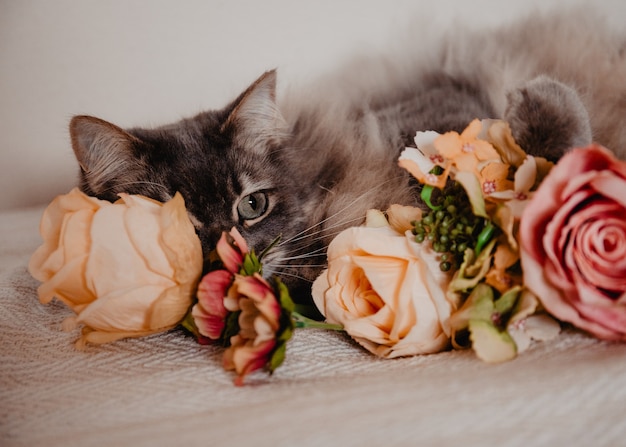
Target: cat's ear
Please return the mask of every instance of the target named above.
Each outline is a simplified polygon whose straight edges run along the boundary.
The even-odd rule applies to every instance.
[[[232,109],[222,127],[222,131],[232,131],[235,138],[239,144],[252,150],[261,151],[272,142],[280,142],[287,135],[287,125],[277,106],[276,99],[276,71],[272,70],[265,73],[259,78],[235,101]]]
[[[71,121],[69,127],[73,151],[80,166],[83,186],[95,194],[102,194],[117,184],[132,178],[139,162],[134,153],[133,148],[140,141],[122,129],[106,121],[90,116],[75,116]]]

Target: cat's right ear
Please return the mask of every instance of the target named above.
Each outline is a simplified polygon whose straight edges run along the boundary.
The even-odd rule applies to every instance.
[[[232,131],[241,146],[262,153],[269,143],[279,142],[287,136],[287,125],[278,108],[276,101],[276,71],[272,70],[265,73],[254,82],[233,104],[228,117],[222,126],[222,132]]]
[[[83,186],[88,188],[91,192],[97,195],[112,189],[115,185],[129,180],[133,176],[133,172],[137,172],[136,166],[139,162],[133,149],[140,141],[122,129],[106,121],[90,116],[76,116],[71,120],[69,128],[72,147],[80,167]]]

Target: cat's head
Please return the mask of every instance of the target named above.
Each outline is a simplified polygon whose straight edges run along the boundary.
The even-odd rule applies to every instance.
[[[86,116],[73,117],[70,126],[72,146],[80,166],[80,186],[85,193],[114,202],[120,192],[145,195],[165,202],[177,192],[181,193],[205,251],[213,249],[222,232],[236,226],[258,254],[280,234],[284,240],[292,237],[308,224],[302,204],[306,194],[302,180],[287,170],[285,152],[290,140],[287,126],[276,105],[276,73],[272,71],[264,74],[233,102],[221,110],[205,112],[169,125],[151,129],[135,128],[126,130],[97,118]],[[286,257],[288,251],[284,250],[275,257]]]

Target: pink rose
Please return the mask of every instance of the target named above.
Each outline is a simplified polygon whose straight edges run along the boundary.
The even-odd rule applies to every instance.
[[[522,215],[520,227],[521,257],[525,285],[540,298],[546,309],[558,319],[569,322],[603,339],[626,341],[626,163],[617,159],[606,149],[593,145],[583,149],[576,149],[562,158],[543,182]]]
[[[84,326],[79,346],[85,343],[103,343],[126,337],[137,337],[167,330],[177,325],[185,316],[191,304],[202,269],[203,259],[200,241],[188,217],[182,197],[178,194],[165,204],[137,195],[120,194],[121,199],[116,204],[88,196],[75,189],[51,202],[43,214],[40,229],[44,242],[31,257],[29,268],[31,275],[42,282],[38,290],[40,301],[47,304],[54,298],[61,300],[77,314],[63,325],[67,328],[80,324]]]
[[[281,322],[282,308],[270,284],[256,272],[253,276],[236,275],[233,283],[224,302],[225,308],[231,312],[240,312],[238,318],[239,332],[230,337],[230,347],[224,352],[224,369],[233,370],[238,374],[235,383],[242,386],[244,377],[251,372],[262,368],[269,364],[273,354],[278,345],[278,339],[281,334]]]
[[[313,297],[316,305],[329,323],[342,324],[346,332],[365,348],[376,355],[388,358],[438,352],[448,347],[450,332],[448,322],[452,308],[446,297],[446,291],[450,278],[440,270],[439,263],[434,255],[413,240],[414,236],[409,232],[406,236],[393,231],[389,226],[349,228],[338,235],[331,243],[328,249],[328,268],[313,284]]]

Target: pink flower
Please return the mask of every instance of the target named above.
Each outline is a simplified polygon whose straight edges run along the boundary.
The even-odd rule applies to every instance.
[[[227,292],[233,280],[233,276],[228,270],[215,270],[205,275],[199,285],[197,293],[198,302],[192,307],[192,317],[200,335],[217,341],[220,338],[225,326],[225,320],[228,314],[223,302]]]
[[[245,255],[248,253],[249,249],[245,240],[234,226],[229,233],[223,232],[216,248],[218,254],[226,269],[233,274],[238,273],[244,260]]]
[[[238,333],[230,337],[230,347],[224,352],[224,368],[228,370],[234,370],[239,375],[235,380],[235,384],[242,385],[245,376],[253,371],[260,369],[268,365],[273,369],[270,363],[281,338],[281,322],[282,308],[270,284],[256,272],[253,276],[236,275],[233,283],[224,302],[225,307],[231,312],[240,312],[238,319],[239,329]]]
[[[224,306],[224,299],[236,273],[240,271],[248,251],[247,243],[234,226],[229,233],[223,232],[216,248],[217,254],[225,268],[212,271],[205,275],[199,284],[197,294],[198,302],[193,306],[191,314],[197,331],[196,335],[200,342],[207,342],[201,338],[206,337],[212,340],[219,340],[225,327],[225,323],[228,312]]]
[[[522,215],[520,227],[521,258],[525,283],[540,299],[547,310],[556,317],[587,331],[602,339],[626,341],[626,163],[618,160],[607,149],[594,145],[587,148],[574,150],[561,159],[541,185]]]
[[[247,243],[234,227],[229,233],[223,232],[215,250],[223,268],[211,271],[204,276],[198,287],[197,296],[198,301],[193,307],[191,313],[192,322],[185,326],[195,335],[200,343],[206,343],[210,340],[220,341],[229,346],[224,353],[223,364],[225,369],[237,372],[235,384],[242,385],[246,375],[258,369],[265,368],[272,372],[284,361],[286,343],[291,336],[294,324],[291,316],[294,306],[286,287],[278,278],[274,280],[274,287],[260,275],[262,264],[253,252],[249,252]]]

